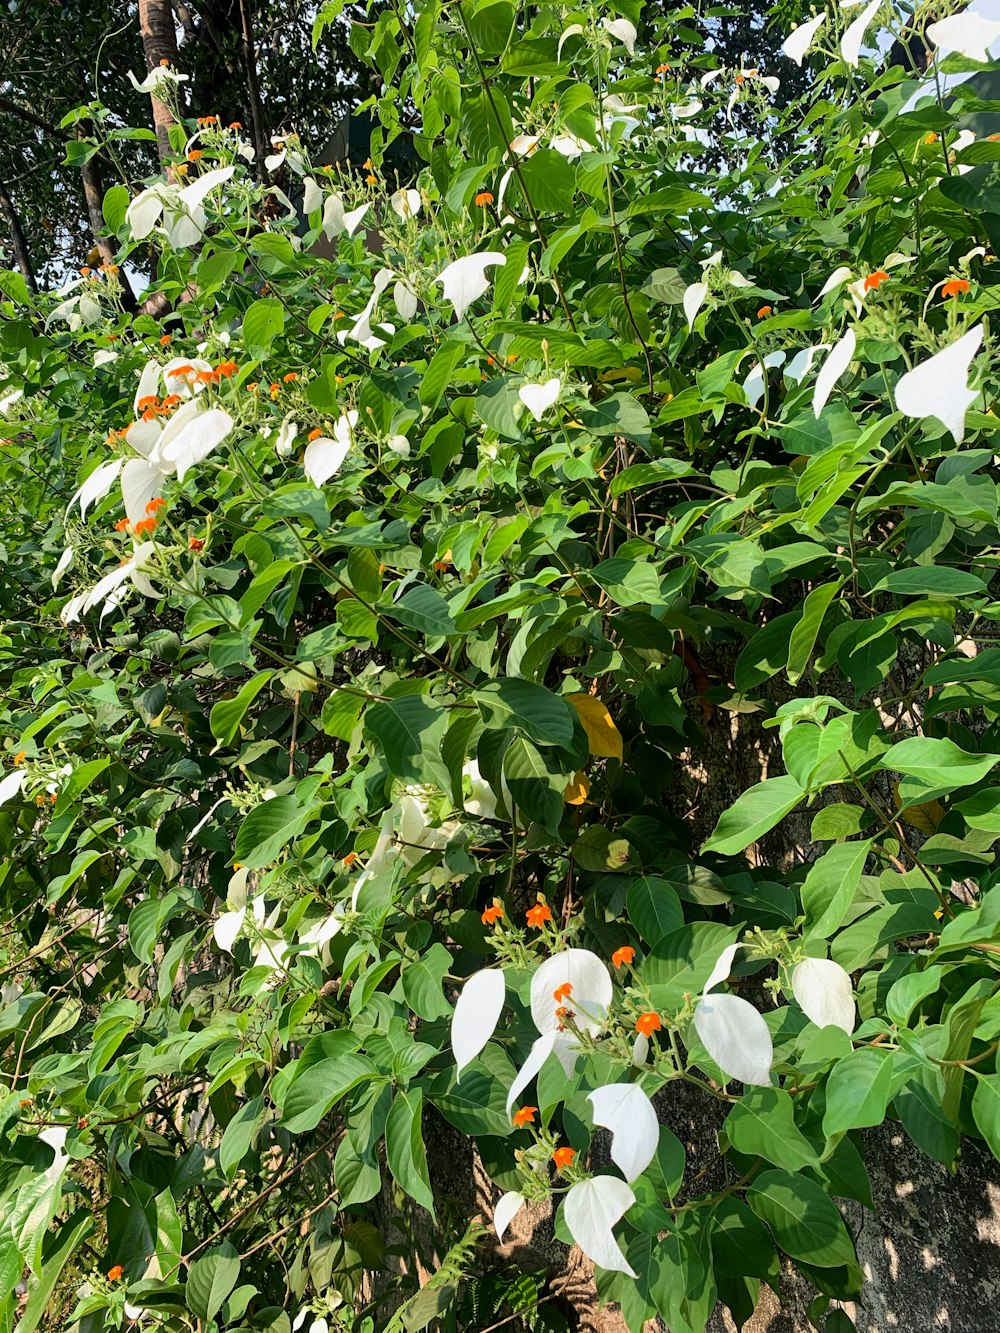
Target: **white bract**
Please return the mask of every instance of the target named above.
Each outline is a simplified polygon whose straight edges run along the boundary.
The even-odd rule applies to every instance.
[[[188,80],[189,76],[178,72],[167,65],[160,65],[151,70],[141,82],[131,70],[127,71],[127,76],[135,90],[144,93],[166,93],[172,86],[175,90],[179,84]]]
[[[787,354],[783,351],[776,351],[765,356],[763,363],[756,363],[744,381],[742,387],[744,392],[747,396],[749,406],[755,408],[763,395],[765,388],[765,370],[777,367],[783,364]]]
[[[614,1236],[612,1228],[635,1202],[635,1196],[629,1185],[615,1177],[602,1175],[579,1182],[568,1191],[564,1204],[564,1217],[566,1225],[575,1242],[592,1262],[605,1269],[625,1273],[634,1278],[638,1276],[629,1264]]]
[[[851,1035],[856,1025],[856,1010],[851,979],[845,969],[831,959],[807,958],[794,967],[791,980],[793,995],[808,1018],[819,1027],[838,1026]]]
[[[326,200],[323,210],[322,227],[329,241],[342,234],[352,236],[370,207],[367,203],[351,211],[346,211],[341,196],[332,193]]]
[[[986,63],[990,58],[990,48],[1000,37],[1000,22],[985,17],[971,8],[931,24],[926,28],[926,37],[945,54],[955,52],[975,61]]]
[[[935,418],[944,424],[958,444],[964,437],[966,411],[977,396],[977,391],[969,388],[968,382],[971,363],[983,343],[984,327],[981,323],[967,332],[953,344],[903,375],[896,385],[895,396],[897,408],[906,416],[918,419]]]
[[[313,176],[307,175],[303,177],[303,210],[307,217],[321,208],[323,203],[323,194],[321,188]]]
[[[785,367],[783,371],[783,379],[798,384],[804,379],[811,369],[814,359],[823,351],[829,351],[830,344],[822,343],[800,350]]]
[[[848,329],[828,354],[817,376],[814,390],[813,403],[814,416],[818,419],[836,384],[848,368],[855,351],[856,337],[853,329]]]
[[[637,29],[630,21],[624,18],[611,19],[602,18],[602,27],[612,36],[618,39],[626,48],[630,56],[634,56]]]
[[[529,384],[521,386],[518,392],[519,399],[527,408],[536,421],[541,421],[548,409],[553,406],[558,399],[561,391],[561,383],[558,377],[554,377],[542,384]]]
[[[304,455],[303,464],[306,475],[315,486],[323,486],[340,468],[350,449],[353,439],[353,431],[359,419],[357,409],[352,409],[338,417],[333,429],[333,438],[321,436],[309,442]]]
[[[502,253],[487,251],[466,256],[452,262],[439,273],[436,280],[442,283],[445,298],[453,305],[456,319],[462,320],[469,306],[486,292],[492,280],[486,276],[485,268],[505,265],[506,259]]]
[[[483,776],[477,760],[468,760],[463,767],[463,779],[468,779],[471,789],[470,795],[464,798],[463,804],[466,811],[475,818],[484,819],[495,819],[497,815],[497,798],[489,784]]]
[[[587,1095],[593,1109],[593,1123],[608,1129],[613,1136],[610,1150],[611,1160],[619,1167],[628,1183],[636,1180],[653,1160],[659,1141],[659,1125],[655,1110],[648,1096],[637,1084],[610,1084],[600,1087]]]
[[[97,467],[81,485],[71,498],[67,506],[67,512],[79,501],[81,517],[85,518],[87,509],[93,504],[99,503],[109,492],[122,467],[122,460],[116,459]]]
[[[416,217],[421,208],[421,195],[416,189],[409,189],[399,189],[390,196],[389,203],[395,213],[402,219]]]
[[[27,776],[25,769],[15,769],[0,780],[0,807],[18,794]]]
[[[737,996],[726,994],[709,994],[711,990],[729,975],[739,944],[723,950],[712,971],[694,1011],[693,1023],[698,1036],[711,1058],[727,1077],[747,1084],[770,1086],[770,1069],[773,1059],[773,1045],[769,1030],[763,1018],[751,1004]]]
[[[466,981],[456,1003],[451,1026],[451,1043],[456,1062],[456,1077],[460,1078],[463,1070],[482,1050],[493,1035],[505,1003],[506,987],[503,971],[496,969],[485,969],[476,973]]]
[[[164,229],[170,244],[176,248],[191,247],[200,241],[208,224],[204,204],[210,192],[233,177],[236,167],[231,165],[205,172],[189,185],[182,188],[163,182],[158,182],[140,193],[129,205],[126,211],[126,220],[134,239],[139,240],[150,234],[162,216]]]
[[[502,1195],[495,1208],[493,1220],[498,1242],[502,1244],[504,1234],[513,1219],[523,1206],[525,1202],[524,1196],[517,1191],[510,1191]]]
[[[530,990],[531,1013],[538,1031],[543,1034],[559,1030],[561,1021],[555,1012],[562,1006],[573,1011],[576,1028],[595,1036],[604,1026],[613,995],[613,982],[605,963],[595,954],[586,949],[570,948],[553,955],[542,963],[533,974]],[[567,986],[572,987],[565,999],[556,999],[555,992]],[[575,1041],[572,1034],[561,1034]]]
[[[72,597],[61,610],[60,618],[64,624],[78,622],[81,616],[103,600],[104,604],[101,613],[101,620],[120,603],[125,590],[122,586],[129,581],[142,595],[157,599],[161,594],[146,576],[155,555],[155,543],[147,542],[135,546],[132,557],[108,573],[91,588]]]
[[[841,40],[840,50],[842,59],[850,67],[855,67],[859,64],[860,50],[868,28],[884,0],[870,0],[870,2],[846,30]]]
[[[784,55],[801,67],[803,59],[811,47],[814,39],[820,28],[826,21],[826,14],[822,12],[808,22],[796,27],[786,40],[781,48]]]
[[[683,295],[682,302],[684,311],[687,318],[689,330],[693,328],[694,321],[708,294],[708,285],[703,280],[687,286]]]

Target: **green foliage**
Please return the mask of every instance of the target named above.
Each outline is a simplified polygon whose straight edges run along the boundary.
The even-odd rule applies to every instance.
[[[816,1288],[827,1333],[848,1327],[828,1301],[858,1299],[863,1276],[835,1195],[871,1205],[860,1130],[890,1119],[949,1169],[968,1134],[1000,1156],[1000,882],[1000,656],[991,312],[996,303],[994,154],[961,130],[978,94],[838,54],[846,17],[831,9],[813,52],[811,89],[782,112],[760,70],[717,67],[690,15],[423,1],[350,24],[350,42],[378,87],[371,163],[323,173],[293,135],[276,169],[303,181],[308,218],[251,175],[239,129],[182,122],[172,176],[106,194],[103,218],[121,267],[154,255],[164,319],[126,314],[114,269],[35,300],[18,274],[0,274],[0,462],[2,967],[0,1145],[0,1310],[8,1328],[113,1329],[140,1317],[166,1331],[399,1330],[566,1326],[542,1276],[504,1266],[450,1179],[491,1179],[499,1226],[532,1204],[596,1261],[596,1284],[636,1331],[658,1314],[674,1333],[700,1333],[720,1299],[742,1325],[786,1256]],[[684,1146],[670,1126],[670,1096],[650,1100],[681,1080],[702,1111],[707,1141]],[[407,121],[423,166],[412,189],[398,192],[386,162]],[[317,13],[316,40],[347,21],[335,3]],[[91,106],[103,136],[130,133]]]

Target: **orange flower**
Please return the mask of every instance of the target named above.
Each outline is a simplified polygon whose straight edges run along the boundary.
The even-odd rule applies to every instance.
[[[322,436],[322,430],[319,428],[315,428],[308,433],[307,439],[310,443]]]
[[[49,798],[51,804],[56,804],[58,798],[57,793],[50,793]]]
[[[161,67],[169,67],[170,63],[169,58],[164,57],[160,59],[159,63]]]
[[[764,305],[757,310],[757,318],[759,319],[767,317],[773,314],[773,308],[769,305]]]
[[[161,412],[168,410],[177,404],[182,401],[180,395],[176,394],[170,394],[161,401],[160,408]]]
[[[519,356],[517,354],[509,353],[506,359],[508,364],[514,364],[519,360]]]
[[[941,289],[942,297],[951,297],[969,291],[970,287],[970,283],[964,279],[952,279],[944,284]]]
[[[559,1022],[559,1030],[564,1031],[564,1021],[568,1018],[574,1017],[574,1011],[565,1006],[560,1006],[555,1010],[555,1015]]]
[[[938,133],[930,132],[924,136],[923,144],[931,145],[939,141]]]
[[[158,520],[154,517],[150,517],[136,522],[133,530],[136,535],[143,535],[146,533],[152,533],[156,528],[158,524]]]
[[[572,994],[573,987],[571,983],[567,982],[559,986],[553,993],[554,1000],[558,1003],[567,998]]]
[[[129,524],[128,518],[123,518],[115,523],[114,528],[115,532],[122,532],[127,531]]]
[[[146,504],[145,511],[147,516],[155,514],[160,510],[166,507],[166,500],[162,497],[155,497]]]
[[[202,384],[208,384],[217,382],[218,377],[217,371],[211,370],[200,370],[195,373],[195,382]]]
[[[88,1121],[86,1117],[80,1117],[77,1122],[77,1126],[78,1130],[83,1130],[87,1129],[88,1125]]]
[[[576,1155],[576,1150],[568,1147],[559,1147],[553,1154],[553,1160],[558,1171],[561,1171],[571,1164]]]
[[[648,1038],[653,1032],[661,1030],[662,1026],[660,1018],[658,1014],[654,1012],[645,1012],[638,1017],[635,1026],[637,1031],[642,1035]]]
[[[274,399],[280,394],[281,385],[276,382],[272,382],[269,387],[270,396]]]
[[[291,383],[299,379],[299,376],[298,372],[290,371],[283,376],[284,383]]]
[[[883,282],[889,280],[889,274],[884,270],[880,269],[868,275],[864,280],[864,289],[866,293],[872,290],[877,290]]]
[[[19,1101],[19,1105],[22,1109],[30,1107],[32,1103],[30,1098],[28,1099],[22,1099]]]
[[[23,762],[26,757],[26,751],[21,749],[14,757],[13,762],[15,766],[19,766]]]
[[[205,539],[193,537],[191,537],[189,541],[189,549],[193,552],[203,552],[205,545]]]
[[[369,173],[365,179],[367,184],[373,186],[378,184],[378,178],[373,174]]]
[[[138,400],[137,406],[137,410],[142,412],[148,408],[155,408],[159,403],[159,399],[157,395],[148,395]]]
[[[184,363],[175,367],[167,373],[170,378],[185,378],[197,373],[192,365],[188,363]]]
[[[258,382],[254,381],[252,382],[248,382],[245,386],[248,392],[257,392],[259,388]]]
[[[159,344],[164,347],[166,347],[170,345],[172,341],[172,335],[168,334],[164,334],[159,340]]]
[[[107,1276],[110,1281],[114,1282],[120,1280],[124,1273],[124,1268],[120,1265],[115,1265],[110,1269],[108,1271]]]
[[[197,122],[199,126],[204,127],[210,126],[216,123],[218,119],[218,117],[214,115],[208,115],[210,116],[198,117]]]
[[[634,963],[635,949],[630,946],[622,946],[613,953],[612,958],[613,965],[617,968]]]
[[[348,867],[350,867],[358,860],[358,854],[354,851],[350,851],[343,859],[343,864]]]
[[[551,910],[547,904],[540,902],[528,910],[526,916],[527,924],[531,927],[540,929],[545,923],[553,919]]]
[[[482,922],[487,925],[493,925],[504,916],[504,910],[501,904],[496,901],[482,913],[481,918]]]
[[[228,378],[237,373],[238,369],[238,364],[233,360],[224,360],[217,365],[215,369],[216,378]]]
[[[518,1110],[513,1117],[513,1124],[517,1129],[534,1122],[538,1107],[526,1105]]]
[[[229,124],[228,129],[238,131],[243,129],[242,123],[238,121],[234,121]]]
[[[663,63],[656,67],[656,75],[661,75],[668,71],[670,67],[668,64]]]
[[[433,567],[435,572],[444,573],[451,567],[451,562],[446,560],[439,561],[435,561]]]
[[[192,149],[187,154],[187,160],[192,163],[199,161],[204,155],[203,150],[199,149]]]
[[[487,191],[482,191],[475,196],[475,205],[481,207],[488,206],[494,202],[494,198],[493,194]]]

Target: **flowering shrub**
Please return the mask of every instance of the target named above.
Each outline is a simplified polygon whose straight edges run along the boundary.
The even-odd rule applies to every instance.
[[[462,1280],[489,1258],[478,1234],[451,1231],[423,1131],[444,1121],[473,1144],[494,1189],[486,1204],[497,1238],[545,1206],[634,1330],[658,1315],[674,1333],[701,1330],[720,1299],[742,1324],[785,1256],[816,1286],[815,1321],[861,1292],[862,1273],[834,1196],[871,1202],[859,1130],[892,1117],[930,1157],[951,1166],[966,1134],[1000,1152],[997,839],[1000,835],[996,480],[990,314],[996,303],[996,144],[964,126],[978,95],[879,56],[909,20],[888,0],[819,12],[789,33],[780,58],[815,67],[810,105],[772,111],[781,69],[720,69],[677,15],[647,21],[625,0],[612,11],[423,1],[352,28],[352,45],[381,72],[380,133],[364,170],[318,169],[294,134],[277,139],[265,166],[290,188],[255,183],[252,147],[213,116],[174,125],[176,164],[143,188],[112,187],[103,208],[119,261],[34,304],[15,274],[0,274],[4,509],[0,830],[4,903],[0,1296],[24,1333],[40,1327],[202,1329],[458,1328]],[[926,28],[944,73],[981,68],[999,25],[956,11]],[[444,1257],[421,1295],[414,1264],[394,1265],[405,1208],[422,1215]],[[707,125],[739,104],[760,116],[760,140],[728,135],[726,171],[698,172]],[[153,253],[169,316],[124,315],[120,271]],[[690,1160],[672,1117],[681,1083],[717,1131],[718,1153]],[[409,108],[424,169],[413,183],[385,179],[378,164]],[[532,1291],[509,1306],[535,1326],[558,1318]],[[767,137],[778,127],[796,151],[771,163]],[[169,102],[178,70],[146,80]]]

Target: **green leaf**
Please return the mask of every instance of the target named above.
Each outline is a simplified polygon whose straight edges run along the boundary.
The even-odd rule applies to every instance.
[[[387,1116],[385,1136],[387,1161],[393,1177],[404,1191],[435,1217],[434,1198],[430,1182],[421,1127],[423,1096],[419,1089],[412,1089],[406,1092],[398,1091]]]
[[[823,1131],[828,1138],[851,1129],[878,1125],[884,1120],[892,1086],[892,1053],[873,1047],[863,1047],[855,1050],[834,1065],[826,1084],[826,1103],[823,1121]]]
[[[975,1079],[975,1086],[972,1101],[972,1113],[976,1125],[994,1156],[1000,1159],[1000,1072],[987,1075],[978,1075]]]
[[[751,1157],[757,1156],[791,1171],[818,1164],[818,1157],[815,1149],[795,1123],[793,1098],[787,1093],[775,1088],[753,1088],[748,1090],[733,1108],[725,1122],[724,1132],[730,1144],[739,1152]]]
[[[616,837],[613,831],[601,825],[591,825],[572,845],[572,856],[580,869],[597,872],[624,873],[639,866],[634,850],[626,838]]]
[[[315,1128],[334,1105],[359,1084],[375,1077],[378,1071],[372,1061],[362,1055],[344,1053],[309,1066],[290,1086],[283,1102],[281,1124],[289,1133],[296,1134],[307,1132]]]
[[[467,349],[465,344],[453,340],[443,344],[433,356],[421,381],[419,392],[420,404],[433,411],[440,401],[450,381],[453,372],[461,360]]]
[[[449,716],[439,703],[425,695],[411,694],[370,705],[365,714],[365,725],[377,739],[392,773],[404,781],[418,783],[427,781],[428,777],[442,768],[441,744]]]
[[[747,1200],[754,1212],[767,1224],[780,1248],[791,1257],[818,1268],[837,1267],[855,1262],[855,1251],[840,1213],[831,1199],[816,1182],[804,1175],[773,1169],[756,1177],[747,1193]]]
[[[831,583],[819,585],[810,592],[804,602],[802,616],[792,630],[789,640],[786,674],[790,683],[795,684],[802,677],[812,653],[827,610],[842,586],[842,579]]]
[[[242,332],[245,346],[249,354],[256,359],[263,360],[270,356],[271,347],[274,340],[284,327],[284,311],[280,301],[273,297],[266,297],[254,301],[247,310],[243,320]]]
[[[529,158],[520,160],[517,178],[527,192],[530,202],[539,213],[567,213],[571,210],[576,189],[576,177],[574,168],[564,156],[551,148],[539,147]]]
[[[302,832],[312,817],[312,812],[300,805],[294,796],[282,796],[266,801],[249,812],[238,830],[233,859],[252,869],[258,869],[274,862],[284,847]]]
[[[683,925],[683,913],[677,893],[669,881],[656,877],[645,877],[634,882],[629,888],[626,900],[626,910],[631,921],[641,936],[649,945],[654,946],[666,936]]]
[[[413,628],[430,637],[442,637],[455,632],[456,627],[444,598],[427,584],[416,584],[409,588],[398,601],[386,610],[386,614],[405,626]]]
[[[239,692],[232,698],[219,701],[212,708],[209,721],[210,728],[217,741],[216,750],[231,744],[250,706],[275,673],[271,670],[265,670],[258,673],[243,685]]]
[[[126,211],[132,197],[127,187],[123,185],[114,185],[107,190],[104,196],[102,207],[103,218],[108,228],[113,234],[117,234],[124,224]]]
[[[187,1301],[193,1313],[206,1324],[211,1324],[236,1285],[241,1267],[239,1256],[231,1246],[225,1244],[194,1261],[189,1269],[185,1291]]]
[[[562,818],[564,808],[563,795],[573,774],[564,770],[559,760],[552,751],[540,752],[529,740],[516,736],[504,754],[503,769],[514,804],[519,811],[541,824],[552,833],[556,833]]]
[[[498,679],[476,691],[473,696],[487,725],[503,729],[514,726],[537,744],[559,746],[566,749],[573,747],[577,723],[574,708],[561,696],[553,693],[542,686],[516,677]]]
[[[733,855],[742,851],[773,828],[800,803],[805,794],[794,778],[784,775],[761,782],[742,794],[733,805],[723,812],[712,834],[701,850],[725,855]]]
[[[219,1149],[219,1163],[228,1180],[232,1180],[240,1164],[249,1151],[263,1123],[266,1113],[264,1099],[258,1096],[245,1104],[230,1121],[224,1132]]]
[[[987,586],[981,579],[967,571],[940,565],[929,565],[893,571],[873,587],[872,592],[886,591],[905,596],[949,596],[958,597],[987,592]]]
[[[896,743],[882,757],[879,767],[885,770],[900,772],[915,781],[900,784],[900,795],[904,805],[911,802],[924,803],[979,781],[1000,761],[1000,754],[970,754],[947,738],[921,737],[908,738]]]
[[[812,863],[801,889],[801,897],[806,919],[805,934],[811,938],[828,938],[843,925],[848,910],[858,889],[872,840],[859,841],[834,845]]]

